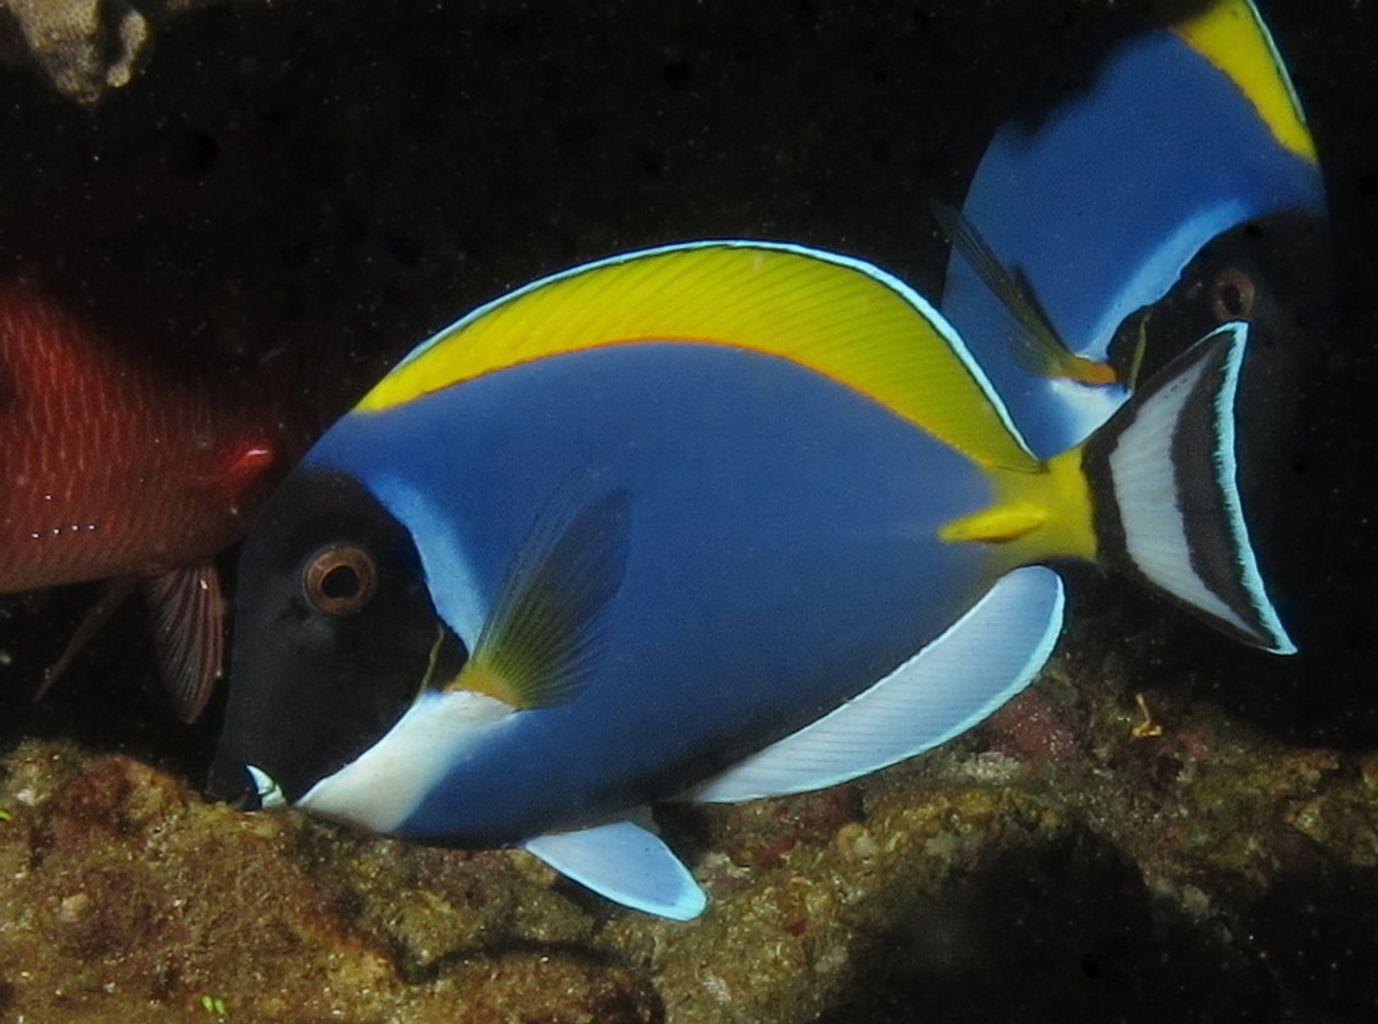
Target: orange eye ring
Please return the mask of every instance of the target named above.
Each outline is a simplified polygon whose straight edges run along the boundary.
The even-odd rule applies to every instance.
[[[314,555],[308,563],[303,576],[303,589],[308,602],[316,609],[324,613],[339,616],[354,614],[364,607],[376,592],[378,572],[375,560],[368,551],[356,545],[344,544],[324,549]]]
[[[1214,312],[1221,322],[1250,318],[1255,304],[1256,290],[1252,279],[1249,275],[1235,267],[1228,267],[1218,274],[1213,283],[1211,293]]]

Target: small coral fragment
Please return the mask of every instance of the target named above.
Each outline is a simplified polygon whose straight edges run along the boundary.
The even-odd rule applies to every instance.
[[[1163,726],[1154,720],[1143,693],[1135,693],[1135,699],[1142,718],[1131,729],[1131,736],[1136,739],[1151,738],[1163,735]]]

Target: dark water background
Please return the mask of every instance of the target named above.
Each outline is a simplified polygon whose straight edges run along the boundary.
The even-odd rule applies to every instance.
[[[926,209],[931,197],[957,205],[994,126],[1019,111],[1031,116],[1085,84],[1108,45],[1145,24],[1139,5],[1059,2],[917,3],[727,2],[390,4],[325,1],[218,7],[167,23],[140,78],[92,111],[70,105],[25,68],[0,68],[0,273],[28,275],[128,346],[158,351],[170,368],[221,365],[228,381],[254,382],[266,357],[282,352],[273,372],[300,374],[299,401],[326,419],[344,409],[418,340],[483,300],[539,275],[612,252],[680,239],[729,236],[787,240],[855,254],[888,268],[931,297],[939,295],[947,249]],[[1336,297],[1333,324],[1306,343],[1326,346],[1313,379],[1301,380],[1304,448],[1264,560],[1290,563],[1291,601],[1304,604],[1303,655],[1286,661],[1243,651],[1146,598],[1088,576],[1074,590],[1072,643],[1130,650],[1130,686],[1157,686],[1223,704],[1233,715],[1299,746],[1378,747],[1378,680],[1375,676],[1375,432],[1371,410],[1378,335],[1378,6],[1338,0],[1264,6],[1311,120],[1333,207]],[[154,687],[138,611],[130,609],[55,699],[31,709],[26,696],[80,615],[89,587],[5,601],[0,610],[0,647],[6,654],[0,736],[73,735],[96,747],[129,750],[199,778],[213,743],[219,704],[196,730],[172,726]],[[1357,979],[1378,952],[1373,878],[1335,879],[1317,897],[1346,969],[1300,960],[1322,988],[1331,969]],[[1075,850],[1049,868],[1055,913],[1103,919],[1080,902],[1079,877],[1101,894],[1121,869]],[[1021,958],[1016,940],[989,953],[993,971]],[[1009,895],[1004,910],[1042,901],[1038,885]],[[1112,903],[1105,913],[1133,922],[1137,909]],[[892,998],[885,1019],[910,1019]]]

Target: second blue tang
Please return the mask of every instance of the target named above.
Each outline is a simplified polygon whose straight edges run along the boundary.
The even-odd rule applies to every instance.
[[[242,554],[234,675],[213,788],[263,806],[285,803],[382,833],[459,847],[518,843],[569,876],[624,904],[681,920],[701,913],[706,899],[690,873],[639,820],[646,804],[669,799],[742,800],[838,784],[926,750],[966,730],[1030,682],[1051,651],[1062,626],[1063,588],[1048,560],[1089,558],[1152,584],[1236,639],[1282,653],[1292,649],[1255,569],[1234,484],[1232,403],[1248,330],[1230,323],[1185,352],[1084,444],[1043,462],[1033,456],[980,368],[944,319],[901,281],[857,259],[766,242],[694,243],[623,255],[541,280],[477,310],[417,349],[320,441],[271,501]]]
[[[1298,343],[1298,308],[1270,308],[1265,299],[1305,278],[1298,265],[1315,258],[1306,246],[1325,220],[1325,196],[1316,149],[1288,71],[1253,0],[1205,0],[1171,7],[1184,18],[1130,38],[1108,56],[1092,84],[1035,120],[1009,122],[996,131],[970,183],[961,212],[990,249],[991,260],[1015,275],[1057,341],[1028,350],[1007,303],[981,279],[989,276],[960,244],[951,255],[941,309],[962,333],[1015,415],[1035,453],[1049,455],[1085,438],[1117,408],[1134,385],[1132,366],[1110,373],[1111,344],[1126,326],[1145,329],[1151,350],[1165,343],[1175,352],[1196,335],[1176,341],[1168,324],[1140,320],[1172,291],[1197,292],[1205,313],[1222,306],[1215,322],[1238,319],[1282,325],[1273,345],[1285,351]],[[1260,248],[1280,247],[1278,282],[1259,266]],[[1277,379],[1298,372],[1273,353]],[[1246,223],[1253,229],[1241,239],[1234,234]]]

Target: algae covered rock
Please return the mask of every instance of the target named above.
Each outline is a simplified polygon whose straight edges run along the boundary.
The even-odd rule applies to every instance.
[[[1205,1007],[1222,1014],[1247,1012],[1259,995],[1300,1012],[1336,1002],[1334,991],[1309,989],[1290,935],[1258,932],[1258,921],[1305,912],[1308,877],[1334,888],[1372,864],[1378,795],[1361,760],[1333,752],[1290,752],[1205,709],[1165,707],[1159,736],[1135,735],[1142,711],[1133,699],[1084,694],[1086,759],[1025,760],[995,749],[999,728],[860,784],[786,799],[712,809],[668,808],[660,816],[668,840],[687,855],[714,901],[702,919],[680,925],[610,906],[518,851],[456,851],[408,846],[282,813],[245,814],[204,801],[186,781],[124,755],[94,754],[68,742],[23,741],[0,764],[0,998],[8,1019],[34,1021],[206,1020],[323,1021],[780,1022],[908,1019],[910,999],[925,1002],[927,1020],[959,1020],[1016,1007],[1008,1019],[1041,1019],[1059,1006],[1106,1015],[1132,1003],[1145,1020]],[[1055,673],[1050,683],[1052,709],[1078,693]],[[1275,955],[1296,966],[1290,973],[1263,969]],[[1200,990],[1215,975],[1233,983]]]
[[[80,103],[89,104],[99,101],[108,90],[123,87],[131,81],[152,42],[155,24],[175,14],[225,0],[148,0],[132,3],[122,0],[0,0],[0,8],[8,9],[12,26],[33,61],[60,93]],[[0,25],[0,32],[11,26]]]
[[[201,801],[184,782],[123,756],[90,756],[62,744],[25,743],[5,760],[0,802],[5,809],[0,854],[4,869],[0,910],[0,992],[7,1019],[37,1021],[205,1020],[208,1013],[238,1020],[501,1021],[515,1006],[553,1021],[645,1021],[653,1018],[655,995],[635,973],[576,952],[588,927],[565,899],[550,894],[502,852],[473,858],[352,837],[323,838],[318,827],[295,816],[246,815]]]

